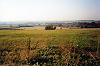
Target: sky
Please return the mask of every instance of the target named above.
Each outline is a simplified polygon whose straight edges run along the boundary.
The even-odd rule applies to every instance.
[[[58,21],[73,20],[100,20],[100,0],[0,0],[0,22],[4,21],[7,22],[11,21],[12,22],[17,21],[15,22],[20,21],[24,21],[22,22],[27,21]]]

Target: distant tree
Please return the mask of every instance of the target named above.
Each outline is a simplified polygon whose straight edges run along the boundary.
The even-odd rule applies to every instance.
[[[45,25],[45,30],[55,30],[56,28],[56,26],[51,25],[47,25],[46,27]]]

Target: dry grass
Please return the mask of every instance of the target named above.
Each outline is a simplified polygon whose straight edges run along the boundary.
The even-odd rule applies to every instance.
[[[91,46],[93,44],[98,45],[96,44],[98,40],[99,39],[100,41],[100,29],[98,28],[99,29],[95,28],[97,29],[70,29],[54,30],[36,30],[38,29],[34,30],[33,29],[21,30],[0,30],[0,50],[6,51],[5,50],[5,48],[8,53],[4,56],[7,56],[9,59],[7,60],[5,60],[7,58],[3,59],[6,61],[5,62],[9,60],[10,59],[12,59],[13,60],[17,58],[18,60],[14,61],[17,62],[19,59],[20,61],[18,62],[26,63],[27,63],[27,59],[29,58],[29,59],[33,57],[37,57],[38,53],[40,55],[42,55],[37,52],[41,51],[44,55],[46,53],[48,55],[50,50],[47,48],[51,47],[49,48],[57,51],[60,52],[61,52],[62,56],[63,56],[64,60],[67,60],[63,63],[68,64],[68,62],[72,47],[76,47],[78,46],[79,48],[83,48],[89,46]],[[54,46],[56,46],[57,50],[54,48],[56,47],[52,48]],[[1,55],[2,53],[6,54],[5,53],[0,51]],[[6,62],[8,63],[12,63],[12,61],[10,60],[11,62]],[[56,57],[60,56],[58,55],[54,56]],[[8,56],[11,54],[12,54],[12,56]],[[62,60],[61,64],[63,62]],[[9,49],[9,53],[8,51]],[[61,60],[60,58],[59,60]],[[77,61],[79,61],[78,59]],[[97,38],[98,36],[98,39]],[[46,52],[47,51],[49,52]],[[12,57],[13,55],[13,58]],[[57,61],[58,63],[58,60]]]

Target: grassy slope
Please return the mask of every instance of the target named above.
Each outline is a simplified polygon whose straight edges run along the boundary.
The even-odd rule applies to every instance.
[[[92,41],[92,39],[96,40],[97,36],[100,36],[100,30],[80,30],[82,29],[78,30],[77,29],[73,30],[47,30],[49,31],[43,30],[0,30],[0,42],[5,41],[10,41],[8,40],[17,41],[15,42],[20,41],[17,43],[19,43],[28,39],[29,38],[31,38],[31,42],[33,43],[38,41],[41,45],[41,42],[43,42],[47,44],[51,44],[49,43],[54,44],[63,44],[61,43],[66,44],[68,42],[72,42],[76,44],[78,41],[80,45],[81,44],[86,44],[84,43],[88,44],[85,42],[87,42],[91,39]]]
[[[65,30],[0,30],[0,49],[2,49],[7,48],[13,50],[10,52],[15,52],[15,50],[19,48],[22,49],[27,48],[28,44],[28,40],[30,39],[30,45],[32,49],[32,53],[30,51],[30,55],[31,57],[33,52],[33,55],[35,55],[36,51],[39,49],[45,48],[45,47],[54,45],[57,46],[67,45],[71,46],[69,45],[77,46],[77,45],[82,48],[83,47],[85,47],[86,45],[86,47],[91,45],[96,46],[97,44],[98,38],[100,41],[100,30],[91,30],[87,29],[89,30],[84,29],[86,30],[82,29],[69,29]],[[28,55],[27,50],[22,50],[22,52],[20,52],[20,55],[22,55],[22,59],[25,59],[27,56]],[[68,46],[67,49],[69,49]]]

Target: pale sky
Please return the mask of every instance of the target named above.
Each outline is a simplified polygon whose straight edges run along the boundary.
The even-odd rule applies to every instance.
[[[100,0],[0,0],[0,21],[13,21],[11,22],[16,21],[61,21],[65,20],[63,21],[68,20],[90,20],[88,19],[95,20],[100,20]]]

